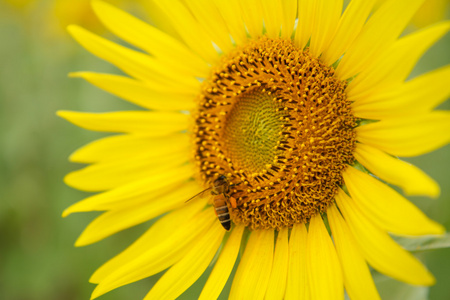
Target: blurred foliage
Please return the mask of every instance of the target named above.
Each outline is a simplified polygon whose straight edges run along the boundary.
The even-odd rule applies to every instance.
[[[443,248],[450,248],[450,234],[448,233],[441,235],[432,235],[416,237],[394,237],[395,241],[401,245],[405,249],[412,252],[418,252],[422,251],[433,250]]]
[[[386,300],[397,300],[401,299],[414,300],[428,300],[429,292],[428,288],[419,286],[413,286],[406,284],[402,282],[396,281],[388,277],[378,273],[375,273],[373,277],[378,290],[380,293],[381,299]]]
[[[54,1],[0,0],[0,55],[1,59],[0,78],[0,292],[0,299],[16,300],[41,299],[88,299],[94,287],[88,280],[93,271],[132,242],[148,227],[149,223],[124,231],[93,245],[80,248],[73,247],[76,238],[97,214],[93,213],[76,214],[65,219],[61,218],[62,209],[88,195],[65,186],[62,180],[65,174],[80,167],[67,161],[68,155],[77,148],[104,135],[80,129],[56,117],[55,112],[60,109],[101,112],[137,108],[78,79],[68,79],[67,74],[72,71],[89,70],[118,73],[115,68],[89,54],[67,36],[61,28],[61,18],[54,14],[57,7]],[[407,160],[422,168],[440,183],[442,190],[439,200],[417,197],[410,199],[427,214],[450,229],[450,172],[448,165],[450,158],[450,146],[432,153]],[[450,273],[450,248],[420,253],[420,257],[437,277],[437,284],[429,290],[430,300],[450,299],[450,291],[447,284]],[[450,36],[447,35],[422,58],[411,77],[450,63]],[[117,289],[99,299],[138,299],[143,297],[160,275]],[[208,275],[209,269],[198,282],[183,295],[181,299],[195,299]],[[79,1],[70,1],[72,6]],[[448,103],[442,107],[449,109]],[[60,6],[64,0],[58,0]],[[126,1],[117,1],[120,5]]]

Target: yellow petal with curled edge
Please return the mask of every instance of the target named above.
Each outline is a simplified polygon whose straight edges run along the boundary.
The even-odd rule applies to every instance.
[[[387,231],[395,234],[404,235],[442,234],[446,231],[443,226],[431,220],[408,200],[386,185],[375,178],[352,167],[348,166],[343,173],[343,178],[351,196],[349,200],[354,206],[359,208],[361,212],[377,226]]]
[[[371,222],[367,218],[354,204],[344,191],[339,190],[336,199],[337,204],[360,248],[364,257],[371,266],[379,272],[409,284],[430,286],[434,284],[435,280],[431,273],[412,255],[397,244],[393,240],[386,232],[377,227]]]
[[[200,236],[195,244],[189,247],[190,249],[182,259],[174,265],[162,276],[145,297],[144,299],[157,299],[164,300],[175,299],[179,296],[186,290],[201,276],[208,266],[216,253],[222,241],[225,231],[218,221],[213,223],[213,224],[204,235]]]
[[[447,33],[450,27],[450,22],[442,22],[415,32],[403,37],[397,41],[380,56],[378,60],[374,61],[369,65],[355,78],[350,82],[347,88],[347,94],[349,101],[355,102],[353,106],[356,107],[360,98],[377,92],[385,87],[397,86],[403,83],[422,55],[434,44]]]
[[[205,210],[176,230],[171,237],[141,253],[141,254],[123,265],[104,278],[95,289],[92,294],[92,299],[96,298],[112,290],[124,285],[134,282],[161,272],[181,259],[195,244],[199,242],[200,238],[206,234],[217,220],[212,207],[208,208],[210,209]]]
[[[338,77],[343,80],[353,77],[365,69],[371,62],[382,54],[384,50],[392,44],[398,37],[407,25],[412,17],[425,0],[388,0],[371,16],[359,34],[345,54],[336,69]]]
[[[344,279],[344,286],[351,300],[352,299],[380,300],[380,297],[374,283],[372,276],[365,260],[362,255],[356,242],[345,221],[340,214],[335,205],[333,205],[326,210],[328,218],[337,252],[342,267]]]
[[[58,111],[57,115],[78,126],[88,130],[108,132],[130,132],[145,133],[154,136],[160,136],[182,131],[187,129],[190,116],[186,114],[172,112],[126,111],[103,113],[92,113],[65,111]]]
[[[334,246],[330,236],[323,222],[321,214],[311,217],[307,238],[307,258],[306,263],[308,278],[310,283],[311,297],[312,300],[329,299],[344,299],[343,278],[341,266]]]
[[[223,248],[217,261],[215,264],[213,269],[200,295],[198,300],[202,300],[217,299],[222,291],[225,285],[228,280],[234,266],[239,253],[242,237],[245,227],[241,225],[238,225],[233,228],[224,248]]]
[[[192,52],[183,44],[175,38],[152,26],[117,8],[106,2],[95,0],[92,5],[94,11],[102,22],[112,32],[124,40],[150,53],[166,64],[178,70],[191,76],[202,77],[208,76],[209,72],[209,67],[206,62]]]
[[[274,300],[278,299],[282,300],[284,297],[286,289],[289,260],[288,228],[286,227],[281,229],[278,233],[274,255],[273,265],[268,287],[266,292],[265,299],[269,299]]]
[[[442,147],[450,142],[450,112],[444,111],[435,111],[428,113],[415,116],[396,118],[391,118],[361,126],[356,128],[357,140],[362,143],[372,146],[396,156],[410,157],[424,154]]]
[[[267,230],[257,230],[252,232],[249,239],[243,256],[240,262],[234,278],[230,294],[229,299],[263,299],[267,288],[271,272],[273,259],[274,239],[274,229],[269,229]]]
[[[307,231],[304,223],[298,223],[293,225],[293,226],[289,240],[289,259],[288,274],[285,298],[287,300],[305,300],[309,299],[309,283],[307,275],[306,263],[307,257]]]
[[[421,195],[430,196],[435,198],[439,196],[440,192],[439,185],[430,177],[417,167],[399,159],[391,156],[382,151],[370,146],[364,144],[358,143],[353,154],[358,161],[359,162],[372,173],[381,179],[391,184],[397,185],[403,189],[406,194],[411,195]]]
[[[194,201],[178,209],[167,214],[160,218],[142,235],[132,244],[122,252],[111,259],[94,272],[89,281],[93,283],[99,283],[116,270],[145,252],[149,249],[170,239],[180,227],[184,226],[187,223],[199,213],[205,205],[206,201],[202,200],[203,201]]]
[[[359,99],[357,104],[353,103],[352,108],[355,116],[368,119],[383,119],[408,116],[429,112],[434,108],[446,100],[450,94],[450,86],[447,79],[450,78],[450,66],[446,66],[419,76],[402,84],[396,88],[389,88],[383,89],[375,93]]]

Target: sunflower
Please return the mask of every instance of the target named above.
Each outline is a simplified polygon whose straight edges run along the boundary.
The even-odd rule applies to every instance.
[[[432,110],[449,95],[450,67],[445,67],[405,81],[422,54],[449,30],[450,22],[443,22],[400,37],[404,29],[423,2],[419,0],[388,0],[372,14],[374,1],[352,0],[343,11],[343,1],[220,1],[195,0],[183,1],[154,0],[177,35],[169,35],[101,1],[93,1],[93,9],[107,28],[134,48],[119,45],[93,34],[78,26],[69,26],[69,32],[87,50],[118,67],[129,76],[83,72],[71,74],[143,108],[139,110],[103,113],[59,112],[60,116],[85,129],[121,133],[92,142],[72,154],[71,161],[91,164],[66,176],[65,183],[78,189],[97,193],[67,208],[63,216],[76,212],[103,211],[77,239],[76,246],[91,244],[126,228],[157,218],[156,222],[133,244],[99,268],[89,280],[98,285],[91,296],[95,298],[112,290],[167,270],[147,294],[146,299],[175,299],[191,286],[208,268],[212,269],[199,299],[217,299],[237,264],[230,293],[230,299],[343,299],[345,289],[351,299],[379,299],[369,267],[398,280],[415,285],[432,285],[435,279],[418,260],[394,241],[390,235],[415,236],[444,233],[444,228],[430,219],[388,184],[396,185],[409,195],[438,196],[440,191],[436,182],[418,168],[397,158],[421,155],[447,144],[450,139],[450,116],[448,112]]]

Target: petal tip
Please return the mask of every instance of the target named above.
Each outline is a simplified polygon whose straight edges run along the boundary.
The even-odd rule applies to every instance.
[[[436,281],[436,280],[433,274],[430,273],[432,272],[428,272],[426,278],[424,278],[423,283],[424,286],[430,286],[435,285]]]
[[[91,241],[87,239],[84,233],[82,233],[78,238],[75,243],[74,246],[77,247],[82,247],[93,243],[95,241]]]
[[[56,112],[56,115],[64,119],[68,120],[68,115],[72,112],[64,110],[60,110]]]
[[[440,235],[444,235],[446,232],[446,228],[442,225],[436,222],[435,223],[436,234]]]
[[[74,178],[73,180],[74,174],[75,173],[75,175],[77,171],[74,171],[74,172],[68,173],[68,174],[64,176],[63,180],[66,185],[76,189],[80,189],[77,187],[76,180],[76,176],[74,181]]]
[[[71,211],[70,207],[68,208],[63,211],[61,216],[64,218],[68,216],[74,212],[72,211]]]
[[[83,76],[83,72],[70,72],[69,74],[68,72],[68,77],[71,78],[82,78]]]

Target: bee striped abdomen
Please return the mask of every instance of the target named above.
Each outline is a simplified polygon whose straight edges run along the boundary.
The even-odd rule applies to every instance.
[[[218,218],[221,224],[227,231],[230,230],[231,226],[231,222],[228,208],[225,201],[224,197],[222,197],[218,196],[214,201],[214,207]]]

